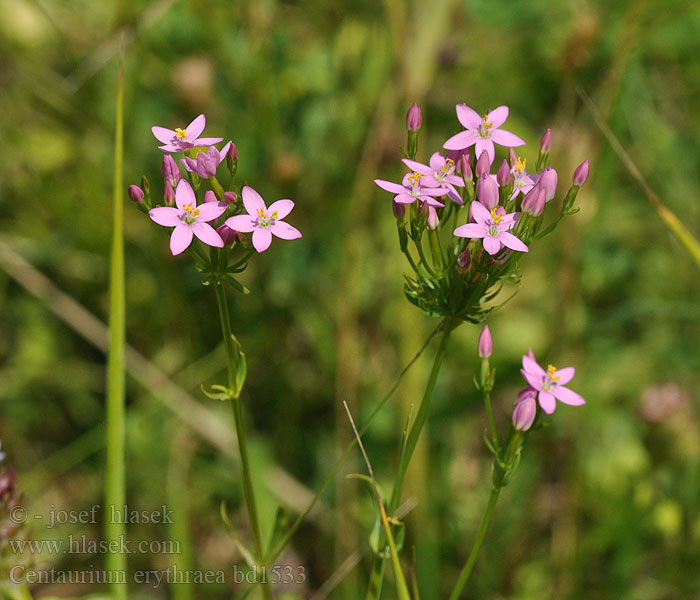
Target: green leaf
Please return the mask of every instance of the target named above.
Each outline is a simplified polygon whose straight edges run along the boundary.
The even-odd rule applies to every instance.
[[[234,391],[227,387],[222,385],[211,385],[211,391],[207,391],[203,384],[200,386],[203,393],[209,398],[213,400],[222,400],[220,401],[228,400],[234,397]]]
[[[242,543],[235,532],[227,513],[226,502],[222,500],[220,507],[220,513],[222,520],[229,535],[246,562],[252,569],[256,564],[252,554]]]
[[[269,555],[283,536],[288,524],[288,517],[286,509],[281,505],[279,505],[276,511],[273,527],[267,549],[268,559],[270,558]]]

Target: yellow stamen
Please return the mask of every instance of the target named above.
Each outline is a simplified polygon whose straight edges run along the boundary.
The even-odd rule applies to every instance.
[[[522,174],[525,169],[526,165],[526,159],[521,157],[518,157],[516,162],[514,166],[514,168],[518,173]]]
[[[549,378],[552,381],[557,381],[561,378],[560,377],[555,375],[557,370],[556,367],[550,364],[547,370]]]
[[[276,210],[272,213],[271,218],[277,220],[278,218],[278,211]]]
[[[495,208],[490,211],[491,213],[493,224],[498,225],[500,225],[503,220],[503,214],[501,213],[497,213],[498,208]]]
[[[488,113],[483,117],[482,122],[483,127],[487,128],[491,128],[492,126],[492,122],[487,120],[489,115]]]
[[[181,140],[182,139],[187,137],[187,131],[183,129],[179,128],[176,128],[175,131],[177,139]]]
[[[424,175],[418,172],[414,172],[409,176],[409,180],[412,186],[414,186],[418,185],[419,181],[423,176]]]
[[[200,214],[200,210],[197,208],[190,202],[183,207],[184,211],[195,217]]]
[[[262,218],[265,216],[265,212],[263,208],[259,208],[257,211],[258,216],[261,218]]]
[[[454,160],[450,159],[451,158],[446,158],[445,163],[441,168],[441,173],[444,174],[451,169],[455,165]]]

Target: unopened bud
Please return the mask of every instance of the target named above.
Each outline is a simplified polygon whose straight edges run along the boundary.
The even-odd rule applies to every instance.
[[[407,114],[406,121],[406,126],[408,131],[417,132],[421,129],[422,123],[422,115],[420,107],[415,102],[409,109]]]
[[[518,399],[513,412],[512,420],[514,428],[518,431],[525,431],[529,430],[535,420],[537,409],[536,397],[537,393],[534,389],[528,386],[522,390],[518,395]]]
[[[142,177],[141,184],[141,188],[143,189],[145,194],[149,194],[150,192],[150,184],[148,180],[145,175],[143,176]]]
[[[506,186],[510,183],[511,175],[510,167],[507,161],[504,159],[502,163],[497,172],[497,181],[499,186]]]
[[[215,193],[211,190],[207,190],[205,193],[204,197],[204,201],[205,203],[212,202],[217,202],[217,199]]]
[[[538,180],[538,185],[545,191],[545,202],[548,202],[554,198],[556,191],[558,179],[557,173],[552,167],[546,167],[540,174]]]
[[[393,201],[392,205],[393,213],[396,219],[401,220],[404,218],[406,209],[405,204],[400,203]]]
[[[486,174],[490,173],[491,162],[487,151],[485,149],[478,158],[475,169],[475,174],[477,178],[479,178]]]
[[[459,166],[462,177],[465,183],[471,183],[473,180],[473,173],[471,165],[471,157],[469,152],[467,152],[462,154],[459,160]]]
[[[540,153],[546,153],[550,151],[551,147],[551,129],[548,128],[541,139],[540,148]]]
[[[225,202],[229,204],[233,204],[237,201],[238,197],[236,193],[232,191],[227,191],[229,192],[224,192],[224,193],[223,197]]]
[[[518,158],[519,158],[517,154],[512,147],[510,148],[509,149],[509,161],[512,167],[518,164]]]
[[[167,206],[173,206],[175,203],[175,192],[173,188],[169,185],[165,185],[164,190],[164,201]]]
[[[176,188],[181,176],[179,168],[177,164],[170,154],[165,154],[162,160],[161,169],[166,182],[174,188]]]
[[[476,189],[477,196],[482,205],[490,211],[498,206],[499,198],[498,185],[491,175],[486,174],[486,175],[481,176],[477,182]]]
[[[589,162],[590,161],[586,160],[578,166],[573,175],[573,182],[574,186],[580,187],[584,184],[588,177],[589,171]]]
[[[534,185],[531,189],[523,198],[521,208],[523,213],[529,214],[533,216],[538,216],[542,214],[545,206],[545,193],[538,185]]]
[[[233,245],[236,242],[243,242],[244,238],[243,234],[234,230],[230,228],[227,225],[223,224],[216,229],[216,230],[222,239],[225,246]]]
[[[237,147],[234,142],[231,141],[227,151],[226,154],[226,158],[232,162],[237,162],[238,158],[238,152]]]
[[[469,269],[471,261],[471,256],[468,248],[457,257],[456,266],[458,272],[462,274],[466,274]]]
[[[143,190],[139,186],[135,185],[130,185],[128,189],[128,194],[131,200],[135,203],[139,203],[143,202],[144,194]]]
[[[478,356],[483,359],[491,356],[493,348],[492,337],[488,325],[485,325],[480,335],[478,342]]]
[[[436,209],[432,206],[428,206],[428,215],[427,219],[426,224],[427,229],[432,230],[436,230],[439,225],[439,220]]]

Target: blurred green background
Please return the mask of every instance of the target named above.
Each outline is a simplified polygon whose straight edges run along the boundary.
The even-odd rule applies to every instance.
[[[160,157],[150,126],[182,126],[204,111],[209,135],[234,139],[240,151],[238,174],[270,200],[289,196],[297,205],[289,220],[305,234],[299,242],[276,241],[242,276],[253,295],[232,297],[234,328],[250,361],[244,404],[265,521],[281,501],[295,517],[351,435],[340,401],[348,401],[359,423],[385,393],[437,323],[407,303],[390,196],[373,185],[372,178],[398,179],[406,109],[417,100],[425,118],[418,157],[425,159],[459,128],[453,106],[462,101],[482,112],[504,103],[512,109],[506,128],[529,141],[523,152],[534,164],[541,134],[553,128],[553,165],[565,190],[576,165],[589,157],[592,175],[578,197],[581,210],[521,261],[523,283],[516,298],[491,320],[498,377],[494,398],[497,421],[505,431],[520,380],[519,358],[531,346],[541,361],[578,367],[573,387],[589,400],[586,408],[559,407],[552,426],[532,435],[517,475],[504,491],[465,598],[663,600],[700,598],[699,272],[615,156],[575,92],[585,88],[654,189],[696,236],[700,228],[700,114],[700,4],[683,1],[570,2],[485,0],[431,2],[154,0],[0,0],[0,126],[3,154],[0,166],[0,438],[32,514],[85,509],[102,502],[105,346],[114,114],[119,39],[125,42],[125,186],[148,175],[155,195],[161,193]],[[227,569],[242,562],[219,520],[219,503],[227,499],[236,528],[248,539],[228,408],[201,395],[199,384],[223,382],[225,365],[213,292],[202,286],[188,258],[172,258],[163,232],[133,207],[126,206],[127,338],[131,348],[128,384],[128,498],[135,509],[175,509],[176,526],[130,525],[133,540],[181,540],[182,554],[144,553],[129,556],[130,569]],[[424,600],[446,597],[467,554],[488,496],[490,458],[481,438],[486,418],[471,378],[477,373],[476,326],[463,324],[453,335],[421,445],[409,473],[405,565],[415,564]],[[279,562],[305,569],[306,583],[276,588],[282,598],[362,598],[370,563],[371,499],[360,485],[340,476]],[[435,348],[428,348],[368,433],[367,448],[381,484],[390,487],[403,420],[421,396]],[[133,586],[129,598],[230,598],[228,586]],[[87,571],[102,568],[103,555],[46,555],[36,558],[46,568]],[[50,529],[38,522],[31,529],[35,539],[67,539],[69,534],[100,539],[101,523]],[[34,596],[81,596],[101,591],[99,584],[33,587]],[[357,455],[342,473],[365,471]],[[390,578],[384,596],[395,597]]]

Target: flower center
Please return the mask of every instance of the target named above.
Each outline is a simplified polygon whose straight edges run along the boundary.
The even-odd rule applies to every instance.
[[[181,219],[185,224],[189,225],[193,225],[197,221],[197,217],[200,213],[200,211],[194,204],[190,202],[183,207],[183,214],[181,215]]]
[[[491,210],[492,222],[497,226],[501,224],[503,220],[503,214],[504,212],[502,207],[498,207]]]
[[[442,176],[447,175],[452,173],[455,164],[453,160],[449,158],[447,158],[446,157],[445,164],[441,166],[440,173]]]
[[[183,129],[179,128],[176,128],[175,131],[176,136],[178,140],[182,140],[186,138],[187,136],[187,131]]]
[[[268,228],[275,223],[278,218],[278,211],[274,211],[271,215],[268,215],[265,210],[266,209],[261,208],[257,210],[258,219],[257,217],[257,226],[264,228]]]
[[[555,384],[560,380],[560,376],[556,375],[557,370],[555,366],[550,364],[547,369],[547,374],[545,380],[543,384],[543,388],[547,391],[551,391]]]
[[[415,196],[419,193],[418,187],[419,187],[420,180],[424,175],[418,172],[413,172],[408,179],[412,186],[412,190],[411,194]]]
[[[483,118],[481,123],[477,129],[477,131],[480,137],[486,138],[490,137],[490,131],[492,127],[492,122],[488,120],[488,112]]]

